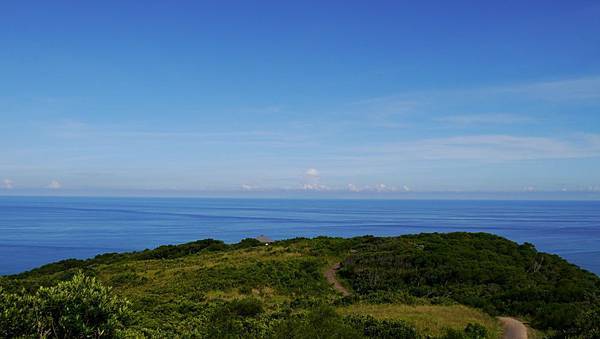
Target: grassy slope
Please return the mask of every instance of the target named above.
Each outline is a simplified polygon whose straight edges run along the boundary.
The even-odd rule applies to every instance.
[[[411,298],[407,301],[399,300],[377,300],[359,295],[350,300],[344,299],[329,286],[322,274],[325,268],[332,263],[363,254],[372,254],[383,242],[385,251],[395,248],[413,248],[414,237],[384,238],[363,237],[350,239],[331,238],[297,239],[281,241],[269,246],[260,246],[251,240],[234,246],[212,241],[201,241],[179,246],[166,246],[150,251],[116,255],[104,255],[88,261],[70,261],[54,264],[17,276],[0,279],[0,285],[15,290],[24,287],[32,289],[40,285],[53,285],[56,281],[67,279],[79,270],[96,276],[106,284],[114,287],[115,292],[131,300],[137,313],[135,328],[152,330],[160,329],[166,333],[179,333],[193,330],[197,326],[196,317],[209,305],[225,300],[247,297],[259,298],[266,306],[267,312],[280,312],[285,309],[295,312],[321,302],[337,305],[339,312],[346,314],[369,314],[381,318],[407,319],[425,334],[440,334],[445,327],[458,329],[471,322],[483,324],[494,337],[498,335],[498,324],[492,317],[479,310],[458,305],[448,305],[448,300],[444,299],[443,305],[431,305],[427,298]],[[494,237],[490,240],[488,235],[469,235],[486,243],[492,240],[512,247],[514,243]],[[430,238],[437,244],[441,235],[421,235],[418,241],[424,241]],[[356,281],[346,281],[347,286],[362,286]]]
[[[379,305],[369,304],[354,304],[349,306],[339,307],[340,314],[367,314],[379,319],[398,319],[406,321],[412,324],[420,333],[435,336],[440,336],[444,334],[445,328],[452,328],[458,330],[463,330],[468,323],[478,323],[485,326],[488,330],[491,338],[499,338],[501,335],[501,331],[498,321],[489,315],[479,310],[461,305],[416,305],[394,304],[383,304]]]

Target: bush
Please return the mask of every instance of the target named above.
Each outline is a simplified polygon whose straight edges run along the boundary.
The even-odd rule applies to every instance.
[[[137,260],[158,259],[174,259],[201,252],[202,251],[219,251],[227,249],[228,245],[221,241],[210,239],[205,239],[179,245],[169,245],[159,246],[158,248],[151,250],[132,254]]]
[[[595,308],[582,313],[575,323],[572,329],[568,331],[564,331],[557,337],[564,337],[592,339],[600,339],[600,305],[596,305]]]
[[[45,337],[68,338],[99,338],[104,337],[109,338],[118,337],[131,315],[128,302],[122,300],[111,294],[110,288],[104,287],[94,278],[87,277],[80,273],[73,277],[70,281],[62,282],[52,287],[40,287],[35,295],[19,295],[4,293],[0,293],[0,334],[4,337]]]
[[[344,320],[347,324],[360,331],[368,338],[413,339],[419,337],[415,328],[403,321],[399,320],[378,320],[370,316],[360,316],[354,315],[345,317]]]
[[[469,323],[466,327],[464,331],[466,336],[471,339],[484,339],[488,337],[487,329],[483,326],[479,324],[475,324]]]
[[[254,238],[244,238],[246,239],[243,239],[238,243],[232,246],[238,249],[249,248],[263,246],[265,245],[258,240]]]
[[[227,338],[264,337],[269,330],[268,319],[262,319],[261,316],[264,312],[262,304],[260,300],[251,298],[236,300],[212,306],[208,311],[208,317],[206,322],[201,323],[198,330],[203,333],[205,337],[212,338]]]
[[[475,324],[469,323],[463,331],[451,329],[447,330],[445,335],[440,339],[484,339],[488,338],[488,334],[486,328],[479,324]]]
[[[230,312],[238,316],[245,317],[253,317],[263,313],[263,306],[260,300],[251,298],[246,298],[248,299],[235,300],[229,303],[228,307]]]
[[[289,317],[275,328],[274,334],[274,338],[306,339],[345,338],[359,338],[363,337],[361,332],[348,324],[337,314],[333,308],[324,305],[313,309],[305,314],[301,314]]]
[[[0,288],[0,338],[8,338],[17,337],[29,332],[34,326],[34,316],[32,312],[33,300],[31,297],[9,293]]]

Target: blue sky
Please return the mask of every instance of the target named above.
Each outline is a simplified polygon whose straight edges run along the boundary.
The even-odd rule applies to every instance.
[[[212,192],[295,192],[360,194],[432,192],[509,192],[525,195],[534,192],[580,192],[581,196],[600,195],[600,5],[597,1],[427,1],[417,2],[389,1],[263,1],[259,3],[244,1],[104,1],[95,3],[74,1],[16,1],[0,3],[0,194],[123,194],[208,194]]]

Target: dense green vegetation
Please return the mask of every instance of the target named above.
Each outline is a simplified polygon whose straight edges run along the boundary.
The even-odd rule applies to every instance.
[[[549,336],[581,338],[599,338],[600,278],[555,256],[537,252],[530,244],[519,245],[502,238],[486,234],[453,233],[449,234],[424,234],[389,238],[361,237],[349,239],[334,238],[290,239],[265,246],[251,238],[232,245],[210,239],[138,252],[104,254],[88,260],[65,260],[14,276],[0,277],[0,337],[151,337],[222,338],[243,337],[266,338],[493,338],[499,335],[498,325],[490,315],[519,316],[531,321],[533,326],[545,330]],[[343,297],[327,284],[323,272],[335,262],[343,262],[339,275],[354,294],[350,297]],[[427,324],[436,322],[435,328]],[[429,314],[426,320],[420,315]]]
[[[576,333],[579,322],[600,305],[600,278],[569,263],[557,256],[537,252],[531,244],[519,245],[496,236],[487,234],[454,233],[450,234],[425,234],[405,236],[400,238],[374,238],[364,242],[357,252],[346,259],[340,275],[345,277],[356,293],[374,299],[380,297],[383,292],[440,301],[447,299],[482,309],[493,315],[519,315],[528,317],[536,328],[557,330],[566,333]]]
[[[78,273],[72,280],[58,283],[55,287],[40,287],[35,294],[15,294],[0,290],[0,334],[1,338],[24,337],[36,337],[67,338],[82,337],[91,338],[119,336],[132,315],[128,303],[112,294],[110,288],[105,287],[95,279],[87,277]]]

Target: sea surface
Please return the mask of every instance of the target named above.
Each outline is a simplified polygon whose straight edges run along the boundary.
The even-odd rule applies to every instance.
[[[263,234],[275,239],[298,237],[313,237],[321,235],[347,237],[362,235],[390,236],[424,232],[448,232],[461,231],[494,233],[520,243],[527,242],[533,243],[541,251],[557,254],[582,267],[600,275],[600,201],[525,201],[407,200],[297,200],[273,199],[152,198],[9,197],[0,197],[0,274],[14,274],[65,258],[87,258],[101,253],[140,250],[166,244],[173,244],[208,238],[234,242]]]

